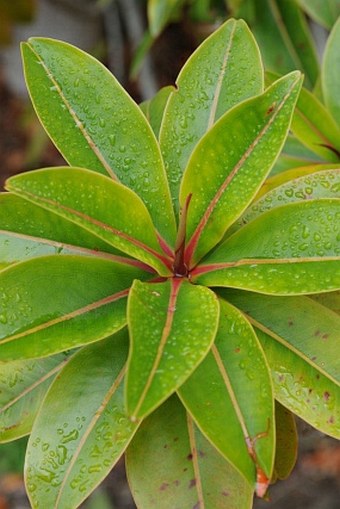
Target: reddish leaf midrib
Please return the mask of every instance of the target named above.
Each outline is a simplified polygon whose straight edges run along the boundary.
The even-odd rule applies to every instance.
[[[120,299],[128,296],[129,288],[121,291],[104,298],[68,313],[56,318],[43,323],[32,328],[5,338],[5,339],[0,340],[0,350],[1,346],[15,340],[22,339],[30,335],[41,331],[58,324],[78,317],[104,306],[114,302]]]
[[[329,256],[327,257],[315,257],[293,258],[280,258],[282,259],[274,258],[257,258],[241,259],[236,261],[228,262],[220,262],[203,265],[198,265],[195,269],[191,271],[191,277],[196,277],[203,274],[214,271],[233,268],[237,268],[242,266],[261,265],[274,265],[287,264],[308,263],[323,262],[334,261],[338,261],[340,257],[334,256]]]
[[[123,239],[135,246],[150,254],[162,262],[167,269],[172,270],[172,260],[156,251],[144,243],[117,229],[81,212],[50,199],[39,196],[29,192],[14,188],[13,191],[25,196],[34,202],[38,201],[53,207],[58,210],[59,209],[69,214],[74,215],[87,222],[102,229],[103,230]],[[93,234],[99,236],[94,231]],[[71,217],[69,220],[74,222]]]
[[[113,261],[119,263],[133,266],[141,269],[153,274],[155,273],[154,269],[143,262],[138,260],[121,256],[98,250],[75,245],[49,239],[42,237],[38,237],[20,233],[18,232],[4,230],[0,230],[0,235],[2,234],[21,239],[48,245],[54,248],[67,249],[86,255],[93,257],[101,258]]]
[[[183,282],[183,279],[177,278],[169,279],[170,283],[170,294],[166,318],[157,352],[151,369],[139,399],[131,417],[133,421],[137,421],[137,415],[144,402],[147,393],[154,379],[155,374],[159,366],[165,346],[170,334],[174,316],[176,309],[176,303],[181,286]]]

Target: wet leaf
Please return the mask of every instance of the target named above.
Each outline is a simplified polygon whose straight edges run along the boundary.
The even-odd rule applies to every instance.
[[[129,288],[134,278],[144,278],[146,273],[134,267],[103,259],[70,255],[63,257],[55,256],[41,257],[17,264],[0,272],[0,360],[13,360],[46,356],[107,337],[126,324],[126,300]]]
[[[262,214],[239,230],[226,240],[192,272],[192,276],[198,283],[210,286],[225,286],[245,289],[262,293],[283,295],[316,293],[331,291],[340,288],[340,271],[339,267],[340,245],[339,227],[340,223],[340,199],[320,199],[304,202],[290,203],[270,210]]]
[[[340,169],[324,169],[321,171],[315,171],[316,167],[314,165],[312,174],[308,174],[308,166],[300,170],[291,170],[289,173],[289,180],[266,193],[258,200],[253,203],[230,229],[231,230],[227,232],[228,236],[263,213],[276,207],[288,203],[307,201],[323,198],[338,198],[340,195]],[[282,180],[287,172],[280,174]],[[306,173],[302,176],[298,176],[300,173]],[[294,174],[298,177],[292,178]]]
[[[140,509],[172,509],[176,507],[183,509],[197,509],[201,507],[208,509],[241,509],[250,509],[252,505],[252,488],[236,470],[225,460],[217,452],[199,432],[176,398],[172,397],[143,422],[127,451],[127,468],[129,483],[136,503]]]
[[[161,274],[166,275],[170,272],[163,263],[169,265],[169,258],[162,253],[150,216],[144,204],[137,195],[126,187],[103,176],[90,171],[77,168],[70,169],[61,167],[29,172],[10,178],[6,184],[7,189],[34,203],[75,223],[124,252],[158,269]]]
[[[176,81],[177,90],[171,95],[165,111],[160,137],[160,142],[175,207],[178,211],[178,195],[181,178],[190,156],[196,144],[199,140],[225,112],[240,102],[263,91],[263,71],[259,51],[255,41],[246,24],[242,21],[229,20],[204,41],[183,67]]]
[[[223,290],[223,295],[242,310],[255,327],[272,372],[276,399],[291,411],[323,432],[339,438],[340,406],[340,362],[337,353],[340,334],[340,318],[336,313],[307,297],[275,297],[243,292]]]
[[[138,193],[148,208],[156,226],[169,244],[174,241],[175,225],[168,186],[159,148],[151,128],[137,105],[105,67],[91,56],[69,44],[59,41],[42,38],[30,38],[28,43],[23,44],[22,51],[26,81],[32,101],[41,122],[49,135],[70,165],[87,168],[102,173],[120,181]]]
[[[4,268],[8,265],[34,257],[52,254],[79,254],[108,257],[114,254],[122,257],[122,253],[98,237],[76,224],[19,197],[10,193],[0,193],[0,268]]]
[[[188,377],[207,354],[216,334],[219,316],[219,305],[215,294],[206,288],[192,285],[185,280],[175,278],[163,283],[146,284],[136,280],[129,293],[128,308],[128,323],[131,343],[126,384],[126,394],[128,413],[135,418],[141,418],[148,414],[174,392]]]
[[[192,195],[187,218],[187,245],[185,257],[186,264],[191,267],[195,266],[200,259],[220,241],[228,227],[236,220],[249,204],[267,176],[282,147],[288,131],[290,121],[301,83],[300,73],[292,73],[271,86],[264,94],[243,102],[224,115],[201,140],[196,147],[190,159],[183,178],[180,194],[180,201],[183,206],[188,196]]]
[[[67,360],[66,354],[61,354],[46,359],[17,361],[6,363],[0,361],[0,443],[15,440],[30,433],[32,426],[37,414],[42,401],[49,387],[56,375],[64,365]]]
[[[123,384],[124,364],[127,356],[128,338],[125,330],[101,343],[86,347],[76,354],[62,371],[49,390],[34,425],[28,445],[25,469],[26,475],[26,485],[33,509],[44,507],[67,509],[78,506],[104,478],[112,468],[126,448],[136,429],[136,425],[131,422],[124,412]]]
[[[255,487],[256,472],[262,472],[268,483],[272,473],[275,446],[274,413],[274,406],[270,376],[264,354],[251,326],[240,312],[224,300],[220,300],[220,322],[214,345],[206,358],[178,391],[180,397],[201,430],[225,458]]]

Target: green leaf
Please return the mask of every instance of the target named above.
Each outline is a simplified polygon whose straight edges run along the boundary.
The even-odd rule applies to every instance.
[[[171,21],[172,17],[184,4],[186,0],[148,0],[147,5],[147,11],[150,31],[153,37],[157,37],[166,25]]]
[[[192,285],[183,279],[175,278],[162,283],[145,284],[135,280],[129,294],[128,305],[128,324],[130,333],[131,347],[129,356],[126,386],[126,395],[128,412],[134,419],[143,417],[154,409],[177,389],[188,377],[206,355],[215,337],[219,316],[219,305],[215,294],[206,288]]]
[[[213,444],[251,484],[255,487],[256,472],[261,473],[263,482],[267,479],[267,486],[272,475],[275,447],[274,405],[270,375],[262,349],[249,323],[239,311],[225,301],[220,300],[220,322],[215,342],[209,354],[178,391],[181,399],[201,430]],[[259,491],[264,486],[258,486]]]
[[[44,38],[32,38],[22,46],[25,76],[29,92],[38,116],[49,135],[70,165],[87,168],[118,179],[137,193],[147,206],[157,228],[169,244],[174,241],[175,225],[167,180],[159,148],[151,128],[139,108],[105,67],[91,56],[66,43]]]
[[[63,354],[44,359],[16,361],[9,363],[0,362],[0,442],[2,443],[17,439],[30,433],[33,423],[35,419],[43,398],[55,376],[67,361],[67,357]]]
[[[11,264],[31,258],[44,255],[55,254],[82,254],[87,255],[109,257],[113,254],[119,255],[123,254],[112,246],[83,228],[20,197],[9,193],[0,193],[0,269]],[[131,259],[129,263],[135,263]]]
[[[262,331],[258,330],[257,335],[265,351],[267,359],[271,369],[276,399],[291,411],[320,431],[340,440],[340,431],[339,427],[340,417],[340,390],[339,386],[308,362],[291,350],[273,339]]]
[[[50,388],[34,425],[28,445],[25,468],[27,489],[33,509],[44,507],[66,509],[77,507],[107,475],[126,448],[136,429],[136,425],[129,420],[124,411],[123,384],[124,366],[127,354],[128,338],[125,329],[102,343],[85,347],[71,359]]]
[[[297,68],[303,71],[306,77],[307,86],[310,88],[314,85],[318,75],[318,62],[316,52],[310,30],[303,14],[299,8],[295,0],[244,0],[237,14],[248,22],[259,44],[266,69],[277,72],[282,75]]]
[[[251,323],[256,327],[256,331],[263,347],[272,372],[276,399],[287,408],[320,430],[333,436],[340,437],[340,403],[340,361],[337,353],[340,334],[340,317],[334,312],[319,304],[309,297],[275,297],[242,292],[224,290],[223,295],[244,312]]]
[[[183,206],[188,196],[192,195],[187,217],[187,245],[185,259],[187,266],[195,266],[199,260],[221,240],[226,230],[239,216],[251,201],[268,174],[281,149],[287,134],[293,110],[301,83],[300,73],[295,72],[279,80],[262,95],[243,102],[224,115],[197,145],[191,157],[182,181],[180,196],[180,202]]]
[[[127,468],[129,483],[136,503],[139,509],[173,509],[179,507],[183,509],[203,508],[208,509],[250,509],[252,505],[252,488],[236,470],[225,460],[217,452],[199,432],[176,398],[172,397],[143,422],[127,451]]]
[[[340,99],[339,95],[340,81],[340,54],[339,50],[340,42],[340,17],[334,26],[328,39],[324,54],[322,70],[321,76],[323,96],[327,107],[339,126],[340,126]]]
[[[275,405],[276,439],[276,451],[274,471],[275,477],[281,480],[288,478],[292,471],[295,465],[297,457],[298,437],[294,415],[277,401]]]
[[[263,91],[263,71],[259,51],[255,41],[246,24],[242,21],[229,20],[204,41],[183,67],[176,82],[177,90],[171,95],[165,111],[160,137],[161,147],[169,179],[172,196],[176,209],[178,209],[178,195],[181,178],[190,156],[196,144],[200,139],[224,113],[236,104]]]
[[[340,14],[340,0],[297,0],[298,4],[302,7],[311,18],[326,28],[330,30],[336,21]]]
[[[17,264],[0,272],[0,297],[1,301],[0,322],[0,360],[13,360],[46,356],[107,337],[126,324],[126,299],[132,280],[137,277],[145,278],[146,273],[134,267],[103,259],[71,255],[62,257],[58,256],[41,257]]]
[[[12,177],[8,180],[6,185],[7,189],[36,204],[69,220],[84,228],[117,248],[155,268],[163,275],[168,275],[171,263],[167,255],[163,254],[149,214],[141,199],[132,191],[126,187],[106,177],[87,170],[76,168],[71,169],[62,167],[37,170]]]
[[[309,174],[290,180],[275,188],[265,194],[251,205],[232,227],[231,231],[237,230],[263,213],[276,207],[288,203],[292,203],[315,199],[326,198],[338,198],[340,195],[340,169],[327,169],[322,171]],[[289,171],[290,176],[299,174],[298,170]],[[303,173],[307,173],[307,168],[303,168]],[[280,174],[281,180],[284,176],[284,173]],[[311,168],[315,170],[315,165]],[[228,230],[228,237],[230,233]]]
[[[340,289],[340,237],[339,232],[340,220],[340,199],[320,199],[304,202],[290,203],[267,211],[240,229],[225,241],[192,272],[193,281],[210,286],[226,286],[244,289],[262,293],[283,295],[317,293]]]
[[[176,90],[173,86],[167,86],[160,89],[154,97],[150,100],[143,102],[140,106],[151,126],[157,138],[158,137],[164,112],[164,110],[170,95]]]
[[[266,180],[257,195],[255,199],[263,198],[262,196],[276,188],[282,185],[301,177],[306,177],[314,173],[320,172],[326,170],[339,170],[339,164],[332,164],[328,163],[324,164],[318,164],[310,164],[306,166],[294,167],[270,177]],[[326,183],[326,187],[328,187]]]

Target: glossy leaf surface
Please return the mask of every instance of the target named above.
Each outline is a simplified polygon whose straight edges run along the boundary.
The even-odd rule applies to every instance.
[[[274,407],[270,377],[267,364],[260,345],[251,327],[240,311],[224,301],[220,299],[220,322],[214,345],[206,358],[178,391],[180,397],[201,430],[215,446],[243,475],[255,488],[256,470],[263,472],[268,481],[271,477],[274,458],[275,440]]]
[[[162,252],[149,214],[144,204],[137,195],[126,187],[103,176],[90,171],[77,168],[52,168],[25,173],[14,177],[7,181],[7,189],[34,203],[75,223],[117,248],[158,269],[160,273],[168,274],[168,270],[164,265],[167,261],[167,257]]]
[[[188,377],[206,355],[215,337],[219,316],[219,307],[217,297],[207,288],[192,285],[183,279],[171,279],[163,283],[146,284],[136,280],[129,293],[128,306],[128,322],[131,344],[126,385],[127,406],[129,414],[136,418],[143,417],[154,409],[177,389]]]
[[[340,42],[340,17],[334,26],[330,35],[327,41],[323,61],[323,65],[321,77],[323,94],[326,105],[337,123],[340,127],[340,100],[339,96],[340,78],[340,54],[339,50]]]
[[[196,281],[210,286],[227,286],[251,290],[263,293],[284,295],[316,293],[338,289],[340,285],[340,271],[339,267],[340,243],[339,231],[340,225],[340,199],[322,199],[304,202],[292,203],[271,209],[250,222],[221,244],[192,274]]]
[[[277,401],[275,405],[276,427],[276,450],[274,470],[274,474],[277,479],[286,479],[291,473],[295,465],[297,456],[298,436],[295,420],[293,414],[279,403]]]
[[[172,195],[176,209],[178,209],[178,195],[181,178],[191,153],[196,144],[199,140],[227,110],[241,101],[263,92],[263,71],[259,51],[251,32],[243,21],[230,20],[223,25],[208,38],[200,46],[185,64],[176,81],[177,89],[171,96],[167,105],[160,135],[160,143],[169,179]]]
[[[340,198],[340,169],[328,170],[326,169],[320,172],[315,172],[294,179],[290,179],[281,185],[274,188],[252,204],[232,227],[231,230],[238,229],[253,220],[261,214],[276,207],[287,203],[291,203],[323,198]],[[294,171],[290,171],[290,176],[292,177]],[[298,176],[298,171],[295,172]]]
[[[249,293],[230,291],[223,291],[223,295],[245,312],[249,320],[257,329],[257,334],[263,347],[272,372],[275,392],[275,396],[283,405],[320,430],[333,436],[339,437],[340,362],[337,353],[340,334],[340,318],[336,313],[319,304],[309,297],[272,297]]]
[[[66,355],[62,354],[45,359],[16,361],[8,363],[0,362],[0,443],[18,439],[30,432],[45,393],[56,375],[64,365],[67,359]]]
[[[224,459],[217,452],[199,432],[176,398],[172,397],[143,422],[127,451],[127,469],[129,482],[135,501],[140,509],[172,509],[176,507],[183,509],[190,509],[202,507],[206,509],[240,509],[238,508],[250,509],[252,502],[252,488],[236,470]]]
[[[64,257],[54,256],[37,258],[17,264],[0,272],[0,294],[1,302],[0,325],[0,360],[8,360],[39,357],[45,356],[104,338],[126,325],[126,299],[131,283],[135,277],[144,278],[146,274],[134,267],[102,259],[69,255]]]
[[[83,228],[24,199],[9,193],[0,193],[0,269],[14,263],[38,256],[53,254],[79,254],[109,257],[113,254],[122,255],[118,250]]]
[[[117,179],[138,193],[148,207],[154,223],[168,242],[173,241],[175,224],[171,206],[169,190],[159,148],[151,128],[139,108],[105,67],[91,56],[64,42],[41,38],[32,38],[22,46],[25,75],[30,95],[39,118],[49,135],[70,165],[91,169]]]
[[[284,142],[301,82],[300,73],[296,72],[289,75],[273,84],[263,95],[247,100],[226,113],[200,141],[192,154],[183,178],[180,194],[180,200],[182,207],[188,196],[192,195],[187,217],[187,246],[185,258],[187,265],[194,266],[211,249],[220,241],[228,227],[234,222],[248,205],[268,174]]]
[[[25,469],[26,473],[26,485],[33,509],[44,507],[66,509],[77,507],[104,478],[119,458],[134,434],[136,427],[125,414],[123,398],[123,384],[124,366],[127,354],[128,338],[125,330],[101,343],[84,348],[70,361],[50,388],[33,428],[28,445]]]

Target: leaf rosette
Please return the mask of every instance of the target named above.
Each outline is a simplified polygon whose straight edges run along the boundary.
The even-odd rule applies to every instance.
[[[338,436],[339,364],[335,351],[340,329],[336,301],[340,287],[339,168],[328,168],[324,171],[294,175],[294,182],[284,178],[266,188],[264,184],[287,138],[303,78],[296,70],[264,88],[262,63],[255,40],[243,21],[229,20],[207,39],[184,65],[175,88],[169,87],[140,109],[105,68],[92,57],[64,42],[34,37],[22,46],[26,82],[38,117],[69,166],[32,171],[10,178],[0,199],[0,299],[0,339],[1,385],[0,438],[5,442],[30,433],[26,458],[26,486],[33,507],[76,508],[93,491],[126,450],[130,485],[139,508],[165,507],[248,508],[254,491],[263,498],[271,479],[287,477],[295,461],[296,439],[288,450],[283,445],[286,432],[295,437],[293,412],[331,436]]]

